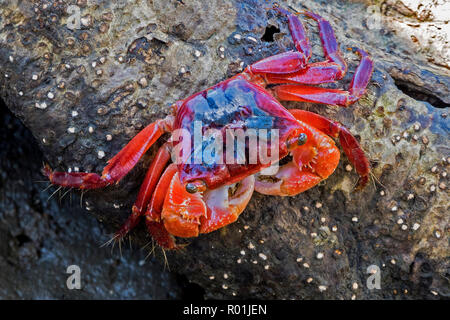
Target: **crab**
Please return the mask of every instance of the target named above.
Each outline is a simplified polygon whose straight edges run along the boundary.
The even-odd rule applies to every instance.
[[[332,27],[327,20],[312,12],[301,12],[306,16],[315,20],[318,25],[325,58],[323,62],[309,63],[312,48],[297,14],[275,6],[276,13],[286,18],[295,49],[266,58],[249,65],[240,73],[211,87],[173,104],[171,114],[148,125],[108,162],[101,175],[87,172],[55,172],[46,164],[43,171],[53,185],[83,189],[95,189],[118,183],[139,161],[146,151],[165,133],[172,133],[171,138],[160,147],[147,172],[129,217],[115,235],[116,239],[122,239],[137,225],[141,217],[145,217],[147,229],[154,240],[164,249],[177,249],[183,246],[176,242],[176,237],[189,238],[214,231],[236,221],[247,205],[254,191],[267,195],[294,196],[315,186],[334,172],[339,163],[340,153],[333,139],[338,139],[343,150],[359,176],[357,188],[362,188],[367,184],[370,171],[369,161],[355,137],[341,124],[309,111],[284,108],[279,101],[299,101],[348,107],[364,95],[373,70],[373,62],[366,52],[357,48],[348,48],[361,57],[348,90],[333,89],[313,86],[342,79],[347,72],[347,65],[339,48]],[[250,162],[248,152],[263,149],[263,142],[251,143],[246,140],[244,144],[244,161],[236,162],[237,154],[223,164],[223,154],[210,163],[189,161],[198,150],[193,137],[195,122],[201,122],[201,133],[214,128],[216,133],[200,143],[200,153],[208,143],[228,134],[231,129],[240,129],[245,133],[251,129],[276,130],[277,157],[266,162],[257,157],[256,161]],[[194,148],[193,152],[173,152],[181,146]],[[181,131],[192,135],[176,139],[174,133]],[[276,145],[272,139],[268,147]],[[270,170],[278,163],[278,170]]]

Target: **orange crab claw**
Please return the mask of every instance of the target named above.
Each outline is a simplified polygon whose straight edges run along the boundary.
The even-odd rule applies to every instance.
[[[301,171],[298,168],[293,162],[291,162],[281,167],[277,174],[273,176],[258,175],[255,185],[255,190],[262,194],[282,196],[291,196],[302,192],[318,184],[322,179],[314,173],[305,170]]]
[[[200,233],[208,233],[216,230],[237,220],[240,214],[243,212],[251,198],[254,190],[255,179],[253,175],[252,175],[235,184],[225,186],[205,192],[204,199],[207,205],[207,216],[201,218],[201,222]]]
[[[339,151],[334,142],[329,136],[314,128],[304,123],[299,122],[303,132],[307,132],[307,142],[291,151],[292,161],[282,166],[275,175],[258,175],[255,184],[255,190],[263,194],[283,196],[291,196],[302,192],[316,185],[321,181],[333,173],[339,162],[340,156]]]
[[[240,182],[204,192],[188,193],[179,178],[178,173],[173,176],[164,203],[161,218],[167,231],[171,234],[180,237],[196,237],[200,233],[209,233],[233,222],[237,220],[238,216],[243,212],[253,194],[255,178],[252,176],[247,177]]]
[[[169,186],[168,192],[165,198],[161,215],[165,227],[170,234],[180,237],[195,237],[199,235],[200,217],[206,217],[206,206],[200,193],[189,193],[180,181],[178,171],[173,177]]]

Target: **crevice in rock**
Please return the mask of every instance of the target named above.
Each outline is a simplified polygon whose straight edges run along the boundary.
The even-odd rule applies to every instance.
[[[272,25],[270,25],[266,27],[265,32],[261,39],[262,40],[268,42],[273,42],[274,40],[274,34],[281,32],[279,31],[281,30],[277,27]]]
[[[450,107],[450,104],[446,103],[427,89],[420,87],[413,83],[400,79],[393,77],[395,84],[398,88],[400,90],[405,94],[414,99],[420,101],[425,101],[429,103],[434,107],[439,108],[446,108]]]
[[[31,240],[27,235],[23,234],[19,234],[16,238],[17,239],[19,243],[19,247],[23,246],[26,243],[31,241]]]

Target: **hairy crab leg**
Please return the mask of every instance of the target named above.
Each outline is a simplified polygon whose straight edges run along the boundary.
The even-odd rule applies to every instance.
[[[301,132],[306,134],[307,138],[304,144],[291,149],[292,161],[280,167],[277,173],[273,175],[257,175],[254,189],[260,193],[269,195],[290,196],[295,195],[313,187],[333,173],[339,162],[340,155],[339,151],[334,142],[328,135],[315,128],[306,121],[299,121],[299,127]]]
[[[114,183],[118,183],[137,163],[150,146],[164,133],[172,130],[173,120],[173,116],[169,116],[164,119],[158,120],[149,125],[136,135],[121,151],[108,161],[108,165],[104,169],[101,176],[95,173],[77,172],[55,172],[47,165],[43,168],[43,172],[49,179],[51,183],[65,187],[73,187],[81,189],[90,189],[101,188]]]
[[[164,226],[163,222],[158,222],[146,220],[146,225],[147,229],[151,236],[156,242],[158,245],[164,249],[170,250],[174,250],[179,249],[183,247],[182,245],[177,245],[174,236],[169,233]]]
[[[303,121],[334,138],[339,138],[340,143],[345,153],[359,175],[360,176],[357,188],[362,188],[367,184],[370,171],[370,166],[369,161],[355,137],[350,132],[350,131],[339,123],[328,119],[322,116],[312,112],[297,109],[289,110],[289,112],[298,120]]]
[[[348,106],[359,100],[362,95],[363,95],[371,77],[373,69],[373,63],[367,53],[359,49],[354,49],[361,57],[361,61],[355,72],[348,91],[336,89],[332,89],[302,85],[281,85],[277,86],[273,89],[274,93],[279,99],[287,101],[298,101],[319,103],[326,104],[331,104],[343,106]]]
[[[151,197],[161,175],[170,158],[170,153],[168,149],[169,145],[166,142],[158,151],[149,168],[140,189],[136,200],[132,208],[132,213],[127,220],[116,233],[116,236],[122,238],[132,229],[136,226],[139,221],[139,218],[144,214]]]

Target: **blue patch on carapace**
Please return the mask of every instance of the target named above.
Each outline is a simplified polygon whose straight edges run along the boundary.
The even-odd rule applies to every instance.
[[[295,119],[266,91],[242,78],[234,78],[220,83],[186,99],[179,109],[175,123],[175,129],[183,128],[191,133],[191,153],[187,158],[187,163],[180,164],[180,177],[183,182],[199,179],[205,180],[209,187],[227,182],[234,177],[243,177],[257,171],[262,165],[259,160],[255,163],[249,163],[249,150],[259,150],[258,144],[262,141],[267,142],[270,149],[271,133],[272,128],[279,130],[278,136],[284,141],[288,132],[298,125]],[[231,138],[228,130],[240,130],[246,137],[244,143],[245,151],[240,150],[239,155],[235,144],[234,160],[238,159],[245,161],[230,163],[226,157],[227,139]],[[254,142],[249,137],[250,129],[256,134],[258,142]],[[207,135],[209,128],[218,130],[212,135]],[[199,132],[203,135],[199,141],[193,136]],[[218,152],[215,147],[222,145],[222,149]],[[232,137],[238,133],[233,131]],[[209,162],[204,159],[209,156]]]
[[[239,123],[243,129],[251,128],[256,129],[268,129],[273,128],[273,117],[258,108],[255,98],[255,92],[249,87],[245,87],[246,82],[237,80],[229,83],[227,87],[215,87],[204,92],[204,94],[200,94],[194,97],[186,103],[193,113],[193,120],[202,122],[204,130],[211,128],[221,129],[226,126]]]

